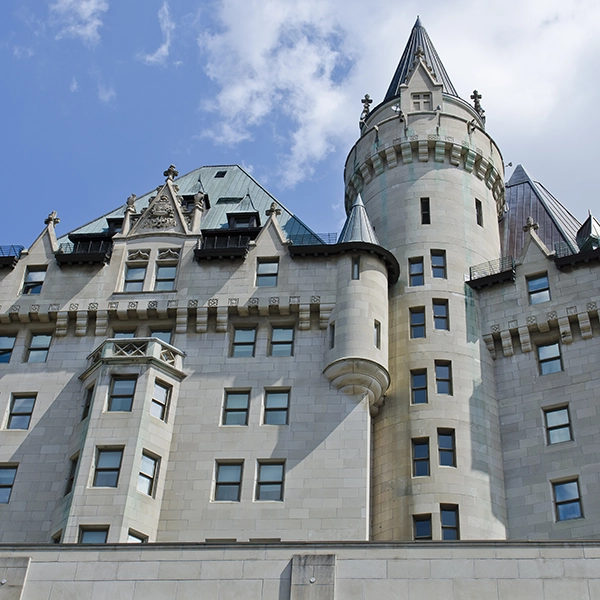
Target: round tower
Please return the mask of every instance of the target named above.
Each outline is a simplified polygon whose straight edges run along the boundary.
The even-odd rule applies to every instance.
[[[492,360],[480,336],[476,300],[466,282],[470,266],[500,258],[498,218],[504,211],[503,161],[498,147],[485,131],[485,122],[478,92],[473,93],[474,106],[459,98],[424,28],[418,18],[384,101],[371,111],[366,96],[360,122],[361,136],[348,155],[345,170],[347,211],[360,193],[381,245],[390,251],[400,263],[400,280],[389,288],[389,367],[391,382],[384,406],[373,420],[373,445],[372,539],[501,539],[506,537],[503,474]]]

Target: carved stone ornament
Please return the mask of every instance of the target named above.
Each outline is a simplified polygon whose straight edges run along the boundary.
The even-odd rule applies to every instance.
[[[159,249],[157,257],[157,260],[179,260],[180,254],[180,248],[168,248],[166,249]]]
[[[20,305],[12,305],[9,312],[15,314],[15,313],[19,313],[20,309]]]
[[[279,297],[270,297],[269,300],[269,305],[272,306],[279,306]]]
[[[175,227],[177,223],[175,217],[175,210],[167,196],[162,195],[149,209],[146,215],[146,220],[149,226],[158,229],[173,227]]]
[[[30,310],[31,313],[38,313],[40,308],[40,305],[36,304],[32,304],[34,305],[31,305]]]
[[[195,300],[189,300],[188,303],[188,308],[196,308],[198,305],[198,300],[194,299]]]
[[[526,321],[528,325],[533,325],[537,324],[537,317],[535,316],[529,316]]]
[[[77,311],[79,308],[79,304],[77,303],[71,303],[69,306],[69,310],[72,311]]]
[[[57,312],[60,308],[60,304],[50,304],[49,307],[49,312]]]
[[[92,302],[88,304],[88,310],[93,311],[99,310],[98,309],[99,304],[96,302]]]
[[[597,303],[595,302],[589,302],[591,303],[587,303],[586,307],[588,311],[593,311],[597,309]]]
[[[152,300],[148,302],[148,309],[157,309],[158,307],[158,301],[154,300]]]
[[[311,304],[319,304],[321,301],[321,297],[316,295],[312,296],[311,297]]]
[[[168,300],[167,304],[167,308],[177,308],[178,304],[178,300]]]
[[[132,310],[136,310],[138,306],[138,302],[136,301],[132,301],[128,302],[128,309]]]
[[[298,305],[300,302],[300,296],[290,296],[289,299],[289,304],[292,305]]]
[[[214,298],[212,298],[208,300],[208,306],[211,307],[217,307],[218,305],[218,299]]]
[[[539,228],[539,224],[535,222],[531,216],[529,216],[526,221],[526,225],[523,226],[523,230],[524,232],[528,232],[533,229],[536,232]]]
[[[281,210],[275,202],[272,202],[269,209],[264,213],[268,216],[274,215],[278,216],[280,215],[282,211]]]
[[[171,180],[171,181],[179,175],[178,171],[177,171],[175,166],[171,164],[168,168],[163,174],[166,178],[167,180]]]
[[[119,305],[119,302],[114,302],[114,301],[108,303],[108,309],[111,310],[117,310]]]
[[[48,225],[53,224],[51,225],[56,226],[59,222],[60,224],[60,219],[58,218],[57,213],[56,211],[52,211],[44,221],[44,224]]]
[[[150,250],[148,249],[138,250],[130,250],[128,256],[128,261],[148,261],[150,257]]]
[[[257,298],[250,298],[248,301],[248,306],[251,307],[257,307],[259,304],[259,299]]]
[[[228,301],[228,305],[234,307],[238,306],[239,302],[239,298],[229,298]]]

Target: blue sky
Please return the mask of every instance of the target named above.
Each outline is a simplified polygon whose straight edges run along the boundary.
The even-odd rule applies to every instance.
[[[0,34],[0,64],[3,72],[1,157],[5,175],[0,232],[0,244],[32,244],[50,210],[58,211],[60,235],[124,203],[132,192],[140,195],[162,183],[165,168],[173,162],[182,174],[202,165],[237,163],[317,232],[339,231],[343,222],[343,164],[357,136],[362,97],[368,92],[378,103],[386,90],[418,13],[461,96],[467,98],[475,87],[482,93],[488,132],[497,140],[506,162],[521,163],[582,221],[589,208],[598,215],[594,152],[600,129],[596,106],[600,84],[596,75],[600,58],[600,4],[594,1],[516,0],[389,1],[329,0],[143,0],[4,0]]]

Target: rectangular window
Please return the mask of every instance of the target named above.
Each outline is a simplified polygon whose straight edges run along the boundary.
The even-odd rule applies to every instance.
[[[148,541],[148,536],[147,536],[136,531],[129,529],[128,534],[127,543],[147,543]]]
[[[451,364],[449,361],[435,361],[436,388],[437,394],[453,395]]]
[[[222,421],[222,425],[239,425],[243,426],[247,425],[248,421],[249,404],[250,392],[231,391],[233,392],[225,392],[225,398]]]
[[[256,329],[234,329],[234,336],[232,348],[232,357],[253,357],[255,348]]]
[[[124,291],[127,292],[139,292],[143,290],[143,286],[146,273],[146,266],[137,266],[127,265],[125,274]]]
[[[476,219],[477,225],[483,227],[483,215],[482,204],[480,200],[476,199],[475,200],[475,205]]]
[[[128,330],[113,331],[112,339],[124,339],[135,338],[136,329],[130,329]]]
[[[69,475],[68,475],[64,496],[68,495],[73,489],[76,475],[77,471],[79,456],[76,456],[70,460]]]
[[[570,481],[556,482],[552,483],[554,494],[556,513],[556,520],[561,521],[579,518],[583,517],[578,480],[574,479]]]
[[[352,280],[359,280],[360,278],[360,258],[358,257],[353,257],[352,260],[352,270],[351,274],[352,276]]]
[[[265,391],[264,424],[271,425],[286,425],[288,421],[289,399],[290,391],[273,391]]]
[[[140,470],[138,477],[137,490],[142,493],[152,497],[154,496],[157,482],[160,459],[145,452],[143,452]]]
[[[329,326],[329,341],[330,349],[333,349],[335,346],[335,323],[331,323]]]
[[[117,487],[122,458],[123,449],[116,449],[97,449],[96,462],[93,483],[93,487]]]
[[[90,527],[82,526],[79,533],[79,543],[88,544],[104,544],[107,542],[109,527],[107,526]]]
[[[172,336],[172,329],[161,329],[159,330],[151,330],[151,337],[154,337],[166,343],[171,344]]]
[[[132,405],[136,386],[137,378],[135,377],[113,377],[111,384],[111,387],[108,404],[108,411],[115,412],[130,412],[132,409]]]
[[[272,327],[271,346],[271,356],[275,356],[279,357],[286,356],[293,356],[293,349],[294,327]]]
[[[284,462],[258,462],[258,472],[256,492],[256,500],[267,501],[283,501]]]
[[[547,441],[548,445],[573,440],[571,428],[569,411],[567,406],[544,410],[545,421],[546,425]]]
[[[443,250],[431,250],[431,256],[432,274],[433,278],[447,278],[446,267],[446,252]]]
[[[379,321],[375,320],[374,323],[374,344],[376,348],[380,349],[381,347],[381,325]]]
[[[42,363],[46,362],[52,338],[52,335],[38,334],[31,335],[32,336],[28,351],[26,362],[33,363]]]
[[[262,259],[258,261],[257,266],[256,285],[259,287],[271,287],[277,285],[278,269],[279,264],[278,259]]]
[[[431,224],[430,203],[430,198],[420,198],[421,220],[421,224]]]
[[[431,110],[431,93],[414,93],[411,95],[413,104],[413,110],[418,111],[427,111]]]
[[[427,374],[426,370],[413,370],[411,373],[411,400],[413,404],[425,404],[428,402],[427,385]]]
[[[216,469],[215,501],[226,501],[239,502],[240,500],[242,473],[243,462],[231,463],[222,463],[216,462]]]
[[[412,440],[413,470],[413,477],[430,476],[429,459],[429,438],[417,438]]]
[[[460,540],[459,529],[459,524],[458,505],[440,505],[440,511],[442,535],[442,540]]]
[[[0,504],[7,504],[10,498],[15,479],[17,470],[17,466],[0,466]]]
[[[150,414],[163,421],[167,420],[168,409],[171,392],[171,387],[157,381],[155,381],[151,403],[150,410]]]
[[[529,295],[530,304],[533,305],[546,302],[550,300],[549,280],[547,274],[544,274],[533,277],[527,278],[527,287]]]
[[[562,366],[559,342],[551,344],[537,346],[540,372],[542,375],[554,373],[562,371]]]
[[[424,266],[423,257],[415,257],[409,259],[409,264],[410,286],[420,286],[424,285]]]
[[[16,338],[16,336],[0,336],[0,363],[9,363],[11,358]]]
[[[434,328],[437,330],[449,330],[448,305],[448,300],[434,299],[433,302],[433,308]]]
[[[27,267],[25,275],[23,290],[23,294],[40,294],[42,289],[46,273],[46,266],[40,267]]]
[[[438,429],[439,466],[457,467],[456,466],[455,431],[451,429]]]
[[[85,420],[89,415],[91,408],[93,399],[94,391],[94,386],[86,389],[85,394],[83,411],[81,421]]]
[[[432,531],[431,514],[421,514],[419,515],[413,515],[414,540],[432,540]]]
[[[173,265],[159,265],[156,267],[155,286],[155,291],[171,291],[175,289],[175,281],[177,269],[177,266]]]
[[[410,336],[412,339],[421,338],[425,337],[425,307],[417,307],[415,308],[410,308]]]
[[[28,430],[30,423],[32,414],[36,399],[35,395],[22,395],[17,396],[13,395],[11,405],[9,416],[7,424],[7,429],[22,430]]]

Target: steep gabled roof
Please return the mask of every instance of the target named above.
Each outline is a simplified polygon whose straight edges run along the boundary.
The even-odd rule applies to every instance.
[[[219,229],[228,227],[227,213],[237,212],[248,194],[251,199],[252,205],[256,211],[263,215],[275,200],[282,211],[278,222],[288,238],[314,239],[314,243],[322,243],[322,239],[255,181],[251,176],[238,165],[203,166],[174,180],[179,188],[178,194],[182,196],[193,195],[201,191],[209,195],[211,207],[203,214],[201,229]],[[107,229],[107,218],[124,216],[125,204],[111,212],[102,216],[70,233],[101,233]],[[135,208],[137,213],[148,207],[150,200],[156,193],[155,189],[136,199]]]
[[[406,83],[408,74],[416,56],[417,51],[420,47],[424,54],[424,59],[428,66],[432,68],[432,73],[437,82],[443,84],[443,91],[454,96],[458,95],[425,29],[421,24],[419,17],[417,17],[406,46],[385,97],[384,102],[391,100],[399,95],[399,86]]]
[[[523,229],[528,217],[532,217],[534,222],[539,224],[538,236],[550,250],[554,250],[556,244],[565,243],[574,252],[578,251],[576,237],[581,224],[544,186],[533,180],[522,166],[518,165],[506,185],[506,203],[508,207],[508,212],[500,223],[500,233],[503,256],[511,255],[516,258],[520,255],[525,240],[526,234]]]
[[[360,194],[359,193],[352,206],[349,214],[338,239],[338,243],[357,242],[364,242],[379,245],[379,242],[376,236],[372,225],[370,221]]]

